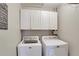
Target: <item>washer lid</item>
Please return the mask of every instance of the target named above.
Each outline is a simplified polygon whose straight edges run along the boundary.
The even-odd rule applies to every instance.
[[[54,39],[48,40],[49,39],[44,39],[43,42],[45,45],[53,45],[51,46],[63,45],[67,44],[67,43],[63,41],[58,39]]]
[[[25,44],[27,44],[30,43],[28,44],[37,43],[39,42],[36,40],[24,40],[23,43]]]
[[[40,40],[31,40],[27,39],[29,40],[24,40],[27,42],[23,42],[25,41],[23,40],[17,45],[21,47],[22,46],[41,46]]]

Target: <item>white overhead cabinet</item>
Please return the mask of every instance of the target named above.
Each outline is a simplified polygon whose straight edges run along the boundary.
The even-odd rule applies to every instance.
[[[30,28],[30,10],[23,9],[22,11],[21,9],[21,30],[29,30]]]
[[[25,9],[21,10],[21,29],[24,30],[57,30],[57,12],[48,11],[34,10]]]
[[[49,24],[49,29],[52,30],[50,29],[57,30],[57,12],[54,12],[50,11],[50,16],[48,17],[50,17],[49,21],[50,19]]]
[[[41,11],[39,10],[31,10],[31,14],[30,12],[31,16],[31,19],[30,17],[31,21],[30,24],[31,22],[31,29],[35,30],[36,29],[40,29],[41,28],[40,25],[41,27],[40,21],[41,15]]]
[[[39,20],[41,20],[40,24],[41,22],[40,26],[41,24],[41,29],[43,30],[47,29],[45,30],[49,29],[49,12],[47,11],[41,11],[41,19]]]

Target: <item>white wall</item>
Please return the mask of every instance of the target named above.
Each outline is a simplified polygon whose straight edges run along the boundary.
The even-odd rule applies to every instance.
[[[59,16],[58,14],[59,19],[58,17],[59,23],[59,25],[58,34],[61,40],[67,41],[69,44],[69,54],[75,56],[79,56],[79,6],[75,7],[75,5],[64,4],[64,5],[59,8],[58,10]]]
[[[19,41],[20,41],[20,37],[19,26],[19,8],[20,8],[19,4],[7,4],[8,6],[8,30],[0,30],[0,57],[1,55],[4,56],[15,56],[16,54],[16,46]]]

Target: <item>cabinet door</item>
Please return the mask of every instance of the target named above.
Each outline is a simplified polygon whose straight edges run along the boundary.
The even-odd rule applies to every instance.
[[[41,11],[41,28],[42,30],[46,30],[49,29],[49,12],[47,11]]]
[[[31,10],[31,29],[35,30],[33,29],[37,30],[35,29],[40,29],[40,16],[41,18],[40,10]]]
[[[22,10],[21,11],[21,29],[26,30],[30,29],[30,10],[24,9]]]
[[[52,30],[57,30],[57,12],[50,12],[50,18],[49,25],[50,23],[49,29],[51,30],[54,29]]]

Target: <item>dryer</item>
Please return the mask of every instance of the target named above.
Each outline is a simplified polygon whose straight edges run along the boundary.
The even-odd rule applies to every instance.
[[[56,36],[43,36],[42,39],[43,51],[43,56],[68,56],[68,43],[58,39]]]

